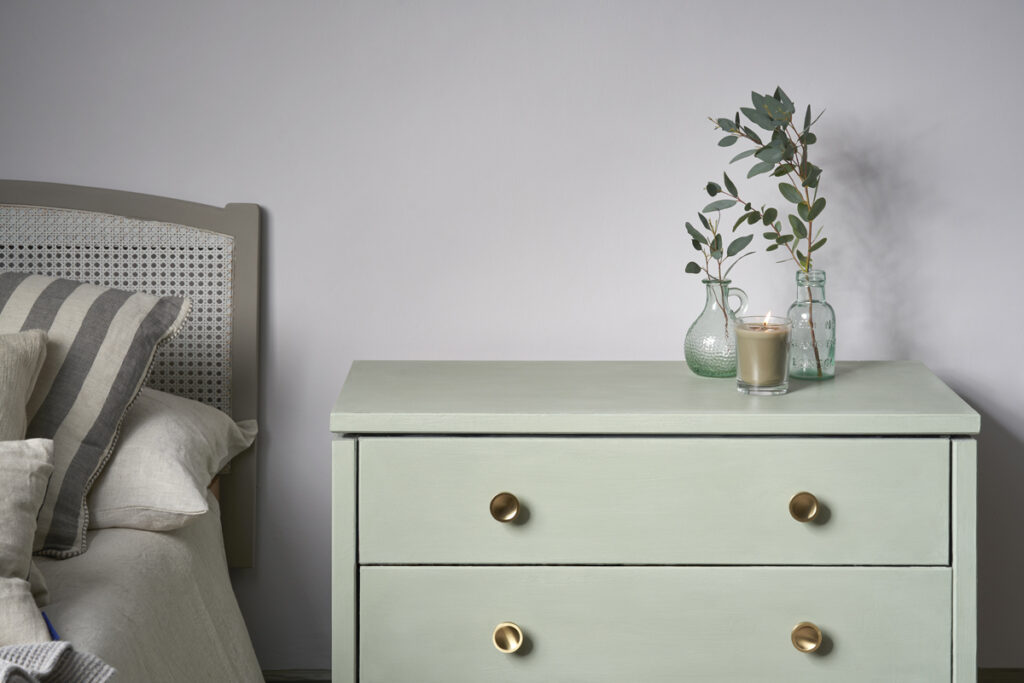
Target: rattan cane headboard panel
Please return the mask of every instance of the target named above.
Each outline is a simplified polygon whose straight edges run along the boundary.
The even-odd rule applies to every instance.
[[[164,391],[206,403],[231,414],[231,382],[232,284],[234,237],[171,223],[148,221],[89,211],[16,205],[0,205],[0,227],[4,238],[0,242],[0,271],[30,272],[158,295],[186,296],[192,300],[191,314],[179,334],[159,348],[147,384]]]
[[[258,376],[259,210],[255,204],[233,204],[220,208],[159,197],[92,188],[20,181],[0,181],[0,271],[31,272],[159,295],[189,296],[193,311],[178,336],[159,348],[148,385],[212,405],[239,419],[258,418]],[[252,566],[254,545],[255,451],[234,459],[230,474],[221,478],[222,515],[229,561],[232,566]]]

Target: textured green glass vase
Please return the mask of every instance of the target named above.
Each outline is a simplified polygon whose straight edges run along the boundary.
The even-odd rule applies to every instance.
[[[704,309],[688,330],[684,344],[685,359],[689,368],[698,375],[709,377],[734,377],[736,373],[736,337],[735,333],[736,315],[744,313],[747,307],[747,296],[743,290],[730,287],[730,280],[702,280],[706,287],[706,301]],[[736,297],[740,302],[736,309],[730,308],[729,297]]]
[[[797,271],[796,275],[797,289],[797,300],[789,307],[788,316],[792,325],[790,349],[790,378],[813,380],[831,379],[835,376],[836,317],[834,309],[825,299],[825,271],[812,269],[808,272]]]

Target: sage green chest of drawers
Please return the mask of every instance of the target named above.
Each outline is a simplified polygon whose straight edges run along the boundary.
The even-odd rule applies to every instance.
[[[743,397],[730,381],[694,377],[681,362],[355,362],[332,414],[333,448],[333,681],[385,683],[820,682],[966,683],[975,681],[976,620],[975,567],[976,413],[921,364],[909,362],[840,363],[835,381],[794,384],[782,397]]]

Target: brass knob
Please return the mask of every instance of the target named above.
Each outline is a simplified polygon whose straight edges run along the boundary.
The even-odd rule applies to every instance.
[[[504,622],[497,625],[492,634],[492,641],[495,647],[501,652],[507,654],[515,653],[522,645],[524,641],[524,636],[520,627],[514,623],[508,622]]]
[[[812,494],[808,492],[801,492],[794,495],[789,502],[789,511],[792,517],[797,521],[803,523],[810,522],[816,518],[819,512],[819,504],[817,498]]]
[[[503,492],[494,496],[490,503],[490,513],[494,519],[499,522],[506,523],[516,520],[520,512],[520,503],[516,496],[507,492]]]
[[[801,622],[794,627],[791,633],[791,640],[794,647],[799,651],[805,653],[813,653],[821,646],[823,639],[822,631],[814,624],[810,622]]]

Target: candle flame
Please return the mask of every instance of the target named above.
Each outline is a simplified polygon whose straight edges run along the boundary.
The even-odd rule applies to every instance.
[[[762,324],[763,326],[767,326],[769,322],[769,320],[771,316],[771,310],[769,310],[764,319]]]

